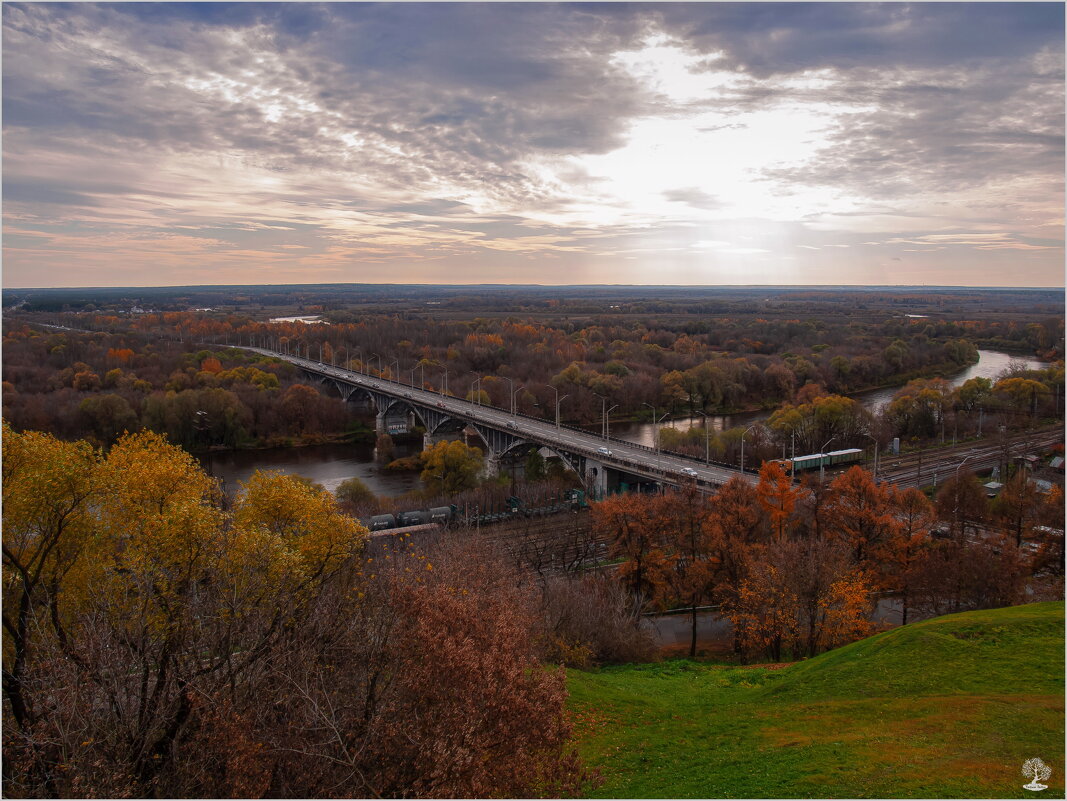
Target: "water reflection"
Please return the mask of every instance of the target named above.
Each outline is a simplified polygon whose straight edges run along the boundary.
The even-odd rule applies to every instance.
[[[319,483],[332,492],[346,479],[357,476],[376,496],[395,497],[420,487],[421,482],[417,474],[407,473],[399,474],[382,472],[373,457],[373,446],[369,444],[330,444],[295,448],[227,452],[200,456],[201,465],[216,477],[224,480],[224,490],[231,495],[238,490],[238,482],[247,481],[256,470],[276,470],[288,475],[298,474]],[[416,451],[416,445],[397,443],[396,458],[410,455]]]
[[[256,469],[275,469],[287,474],[301,474],[334,491],[341,482],[353,476],[361,479],[371,491],[380,496],[395,497],[420,487],[421,483],[417,475],[382,473],[373,460],[373,446],[369,444],[355,445],[325,445],[300,448],[230,452],[201,457],[202,464],[216,476],[224,479],[226,492],[236,492],[238,481],[246,481]],[[973,377],[995,378],[1008,367],[1011,361],[1023,361],[1032,369],[1047,365],[1034,359],[1022,359],[998,352],[979,350],[980,361],[948,379],[955,386]],[[611,423],[610,434],[621,439],[654,447],[653,426],[650,422]],[[769,412],[761,411],[729,415],[708,415],[712,430],[719,431],[738,426],[746,427],[769,416]],[[854,396],[872,410],[889,400],[898,388],[888,388],[858,394]],[[662,425],[685,429],[703,425],[703,417],[697,416],[668,421]],[[396,457],[411,455],[419,448],[417,444],[397,444]],[[599,424],[589,428],[599,433]]]
[[[980,377],[995,379],[1006,370],[1012,362],[1024,363],[1028,369],[1039,369],[1047,367],[1049,363],[1030,358],[1015,356],[997,351],[979,350],[979,361],[956,374],[945,377],[952,386],[959,386],[971,378]],[[618,422],[611,425],[611,436],[650,447],[654,447],[654,425],[650,422]],[[746,427],[769,417],[768,410],[728,415],[708,415],[708,421],[713,431],[722,431],[737,427]],[[858,393],[852,396],[873,412],[889,401],[899,389],[900,385],[892,387]],[[699,415],[694,417],[680,417],[661,425],[686,430],[692,427],[702,427],[705,419]],[[597,425],[588,429],[599,432],[601,428]]]

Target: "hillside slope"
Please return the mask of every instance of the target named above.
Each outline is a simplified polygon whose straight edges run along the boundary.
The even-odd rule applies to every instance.
[[[609,668],[593,673],[571,671],[569,681],[579,749],[589,764],[600,769],[605,782],[589,794],[604,797],[1064,797],[1064,604],[1060,602],[950,615],[895,629],[781,670],[713,666],[685,661]],[[1038,755],[1053,769],[1047,790],[1037,795],[1023,789],[1022,762]]]

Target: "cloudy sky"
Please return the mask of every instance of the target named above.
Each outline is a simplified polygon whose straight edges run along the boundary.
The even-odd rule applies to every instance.
[[[3,4],[3,284],[8,287],[335,282],[415,283],[886,284],[1062,286],[1064,275],[1064,7],[1062,3],[325,4]]]

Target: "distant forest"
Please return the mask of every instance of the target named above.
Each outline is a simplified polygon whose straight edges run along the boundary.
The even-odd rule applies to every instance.
[[[518,412],[553,420],[558,397],[564,421],[592,425],[612,406],[613,416],[647,420],[653,415],[785,410],[770,421],[778,438],[802,431],[825,440],[824,425],[805,424],[800,418],[833,415],[846,439],[856,438],[929,437],[960,413],[975,417],[978,408],[1026,418],[1059,415],[1063,393],[1063,295],[1049,290],[860,290],[844,288],[412,287],[330,286],[5,291],[4,416],[16,430],[46,430],[66,438],[88,437],[107,445],[125,429],[151,428],[187,448],[283,444],[361,430],[354,414],[341,400],[303,383],[291,365],[229,346],[256,344],[443,391],[510,409],[513,394]],[[956,372],[976,360],[979,346],[1053,361],[1048,371],[1015,371],[1013,384],[970,385],[963,394],[939,383],[908,388],[888,418],[875,425],[855,403],[815,401]],[[730,459],[735,437],[716,437],[717,457]],[[326,324],[271,322],[271,317],[316,316]],[[671,443],[673,449],[697,448],[697,443]]]

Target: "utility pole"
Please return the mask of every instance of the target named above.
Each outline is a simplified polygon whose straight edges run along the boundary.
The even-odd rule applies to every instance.
[[[706,464],[710,464],[710,427],[708,415],[701,411],[696,413],[698,413],[704,418],[705,436],[705,458]]]

